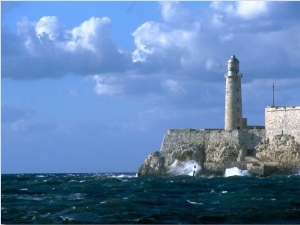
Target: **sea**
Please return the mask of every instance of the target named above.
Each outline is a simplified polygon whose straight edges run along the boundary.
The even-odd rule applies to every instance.
[[[230,224],[234,223],[243,224],[300,224],[300,173],[291,176],[255,177],[233,168],[222,176],[206,176],[194,177],[187,175],[182,175],[167,177],[139,177],[134,173],[79,173],[57,174],[1,174],[1,224],[8,224],[151,224]]]

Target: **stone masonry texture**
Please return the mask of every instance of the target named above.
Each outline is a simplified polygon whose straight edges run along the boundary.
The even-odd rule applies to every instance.
[[[275,107],[277,106],[273,107],[269,107],[265,108],[265,122],[266,136],[268,137],[281,134],[289,134],[293,136],[294,136],[296,141],[300,142],[300,106],[280,107]]]

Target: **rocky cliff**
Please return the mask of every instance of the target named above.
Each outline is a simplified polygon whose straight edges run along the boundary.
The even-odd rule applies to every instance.
[[[281,135],[275,135],[264,139],[260,144],[256,146],[255,151],[256,149],[256,159],[261,162],[259,164],[264,166],[263,170],[264,175],[279,175],[294,174],[300,171],[300,144],[296,141],[294,136],[287,134],[283,134]]]
[[[226,168],[237,167],[242,170],[246,169],[253,174],[263,176],[278,174],[286,174],[293,173],[299,169],[300,161],[300,146],[291,135],[279,135],[269,138],[265,138],[265,130],[262,129],[258,130],[234,130],[230,131],[222,130],[206,130],[183,129],[179,130],[169,130],[164,137],[160,151],[149,154],[138,171],[138,176],[167,176],[185,174],[190,175],[195,171],[196,175],[204,174],[223,175]]]

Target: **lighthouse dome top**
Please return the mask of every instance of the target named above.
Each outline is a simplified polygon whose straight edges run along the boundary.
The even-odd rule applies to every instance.
[[[228,61],[230,63],[234,62],[235,63],[239,63],[239,60],[234,56],[236,55],[232,55]]]

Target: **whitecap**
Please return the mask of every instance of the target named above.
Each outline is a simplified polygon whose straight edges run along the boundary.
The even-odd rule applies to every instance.
[[[41,201],[45,199],[46,198],[40,197],[33,197],[32,200],[37,201]]]
[[[44,197],[40,197],[28,196],[19,196],[21,197],[17,197],[17,199],[22,200],[39,201],[41,201],[45,199]]]
[[[73,221],[74,219],[70,217],[64,216],[60,216],[60,218],[64,221]]]
[[[188,203],[193,204],[199,205],[203,205],[205,203],[191,201],[189,200],[187,200]]]
[[[133,175],[123,174],[119,175],[114,177],[121,178],[133,178],[137,177],[137,174]]]
[[[220,193],[224,194],[228,193],[228,191],[223,191]]]
[[[251,200],[260,200],[260,201],[264,199],[262,198],[253,198],[255,197],[251,198]]]
[[[225,177],[236,176],[250,176],[251,174],[246,170],[240,170],[239,168],[235,167],[231,168],[227,168],[225,171],[225,175],[224,175]]]
[[[51,215],[51,214],[52,213],[48,212],[39,216],[42,218],[45,218]]]
[[[78,180],[73,180],[73,179],[69,181],[68,180],[68,184],[70,182],[78,182]]]
[[[84,199],[84,194],[78,193],[74,193],[68,196],[69,201],[70,200],[80,200]]]
[[[76,176],[76,174],[67,174],[63,177],[73,176]]]

